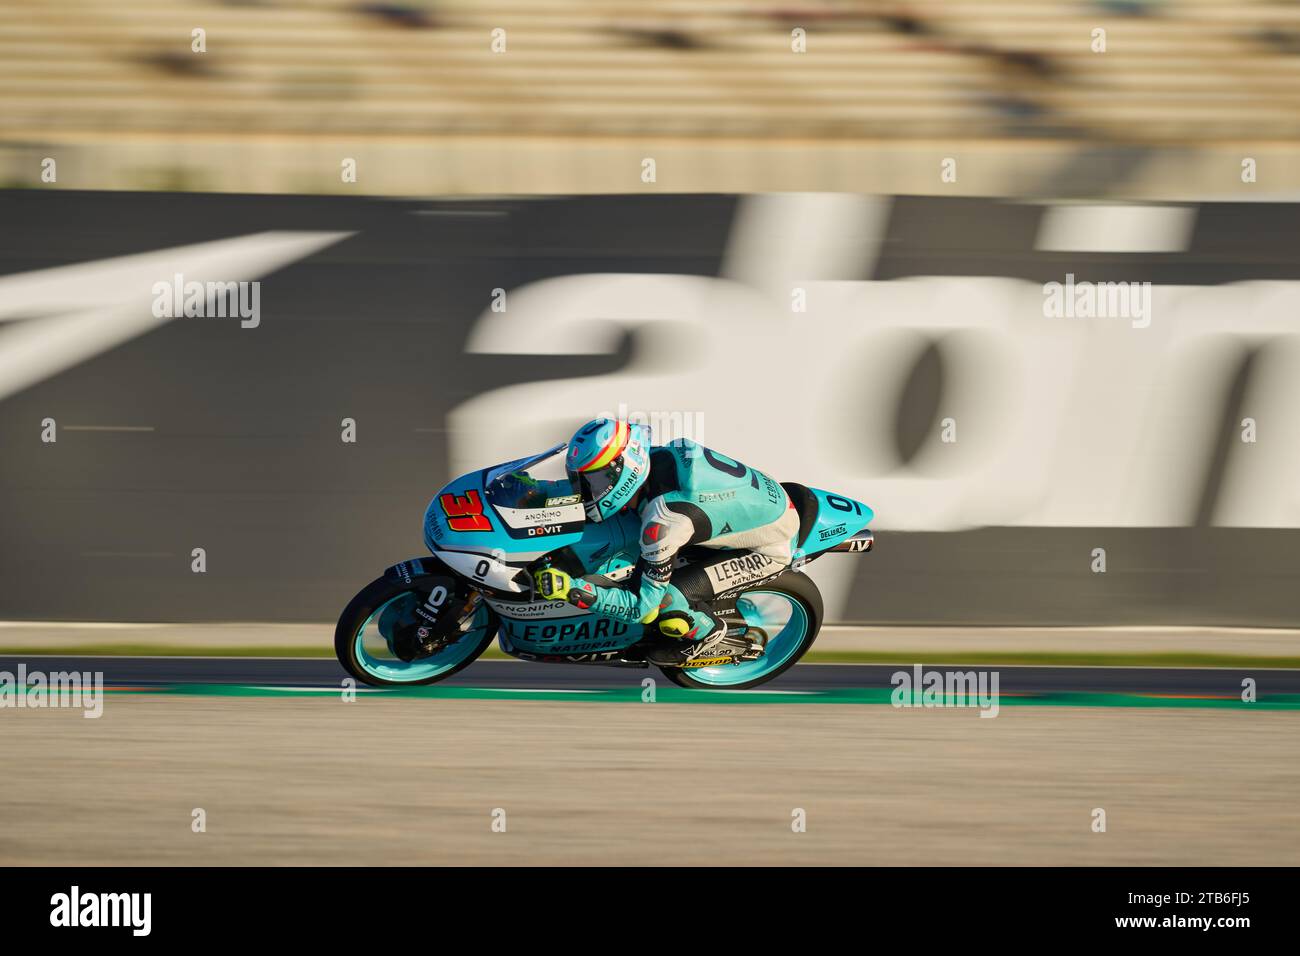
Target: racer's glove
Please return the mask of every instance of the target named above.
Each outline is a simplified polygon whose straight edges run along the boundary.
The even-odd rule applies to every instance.
[[[572,581],[569,575],[564,572],[551,568],[547,568],[535,572],[534,577],[538,593],[546,600],[567,600],[568,594],[572,586]]]
[[[585,582],[575,582],[564,572],[551,568],[547,568],[534,573],[537,592],[546,600],[564,600],[581,609],[589,609],[595,603],[596,593],[593,586]]]

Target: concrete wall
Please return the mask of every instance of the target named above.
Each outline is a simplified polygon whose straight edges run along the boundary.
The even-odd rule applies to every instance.
[[[1295,624],[1300,527],[1286,453],[1295,429],[1281,412],[1288,394],[1260,386],[1284,375],[1294,354],[1287,328],[1300,210],[1291,205],[1211,204],[1188,207],[1185,233],[1158,251],[1055,251],[1044,246],[1045,205],[919,198],[672,196],[448,201],[13,191],[0,201],[0,618],[86,620],[327,620],[384,565],[421,552],[420,517],[429,498],[452,473],[558,442],[584,417],[623,405],[698,429],[703,441],[779,476],[860,496],[880,512],[877,553],[819,562],[834,620],[863,622]],[[1148,329],[1034,317],[1040,287],[1069,271],[1081,281],[1152,281],[1164,309]],[[1027,377],[995,415],[980,412],[1008,380],[997,364],[1001,348],[1072,361],[1076,379],[1041,446],[1001,443],[1012,423],[1048,401],[1041,382]],[[180,272],[189,280],[261,280],[258,325],[244,329],[235,318],[153,316],[154,285]],[[1167,408],[1152,400],[1186,385],[1189,368],[1161,365],[1194,330],[1217,342],[1194,395]],[[962,338],[998,309],[974,302],[998,279],[1029,302],[991,339]],[[795,325],[775,325],[749,290],[789,303],[789,278],[822,298]],[[889,334],[906,331],[897,350],[843,341],[846,330]],[[940,422],[951,414],[961,430],[957,457],[941,463]],[[1175,442],[1139,426],[1154,416],[1167,432],[1185,418],[1197,425]],[[1242,450],[1237,422],[1260,417],[1258,444]],[[342,419],[356,420],[357,442],[340,441]],[[207,572],[191,572],[192,548],[205,549]],[[492,312],[493,289],[506,290],[507,311]],[[1106,549],[1106,573],[1094,573],[1096,548]],[[829,294],[864,293],[871,308]],[[1079,476],[1079,462],[1096,459],[1097,473]],[[962,312],[961,329],[935,321]],[[735,326],[737,308],[756,324]]]

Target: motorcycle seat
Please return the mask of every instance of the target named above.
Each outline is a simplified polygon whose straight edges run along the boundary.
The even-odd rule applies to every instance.
[[[815,495],[804,485],[792,482],[781,482],[782,486],[785,490],[799,515],[799,526],[797,542],[797,547],[803,547],[816,524],[819,508],[819,503]]]

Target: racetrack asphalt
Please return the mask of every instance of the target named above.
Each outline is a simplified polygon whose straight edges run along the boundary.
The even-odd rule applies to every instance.
[[[1300,670],[1249,667],[1227,668],[1148,668],[1142,667],[946,666],[941,659],[919,661],[926,670],[996,670],[1004,694],[1089,692],[1123,694],[1240,696],[1245,678],[1254,679],[1258,694],[1300,694]],[[0,655],[0,671],[14,672],[22,662],[28,670],[102,672],[106,686],[172,686],[190,684],[267,685],[337,689],[347,674],[335,660],[298,658],[98,657]],[[636,688],[647,675],[658,676],[658,670],[590,665],[530,663],[481,659],[438,686],[560,690]],[[764,685],[762,689],[822,691],[867,688],[892,688],[892,675],[911,667],[886,664],[829,664],[805,663]]]

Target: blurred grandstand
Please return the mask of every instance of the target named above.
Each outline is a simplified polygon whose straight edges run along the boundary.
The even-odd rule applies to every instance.
[[[57,186],[73,188],[186,188],[249,191],[359,191],[373,193],[592,192],[796,189],[1004,194],[1244,195],[1240,159],[1258,159],[1261,191],[1274,198],[1300,185],[1300,5],[1295,2],[983,0],[902,3],[865,0],[644,0],[635,4],[576,0],[377,0],[0,0],[0,175],[9,186],[37,184],[43,156],[62,158]],[[937,163],[950,155],[961,161],[957,183],[941,182]],[[345,184],[337,171],[344,156],[358,161],[358,183]],[[650,155],[658,164],[656,183],[642,183],[640,161]],[[806,31],[806,53],[791,51],[795,29]],[[205,31],[206,52],[192,51],[193,30]],[[1098,28],[1105,31],[1105,52],[1096,52]]]

